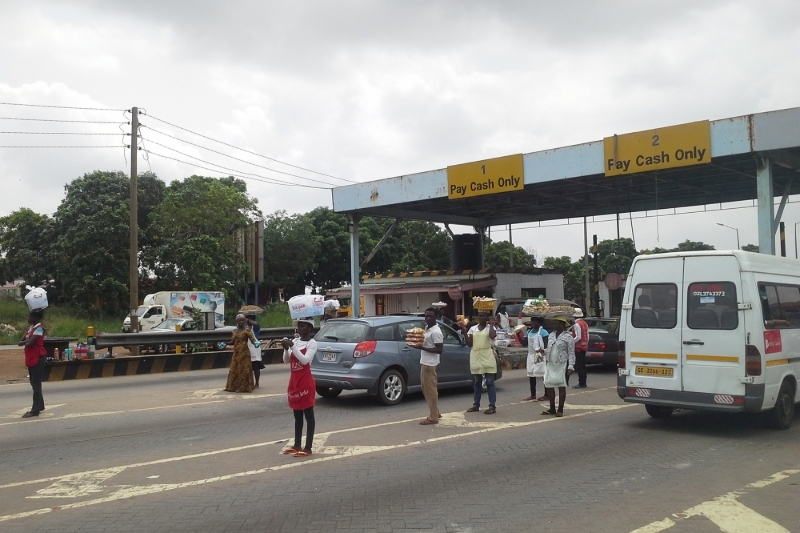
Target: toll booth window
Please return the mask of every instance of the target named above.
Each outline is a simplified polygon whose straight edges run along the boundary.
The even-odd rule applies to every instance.
[[[735,285],[730,282],[704,282],[689,284],[687,295],[687,326],[692,329],[719,330],[732,330],[738,328],[738,305]]]
[[[800,287],[792,285],[781,285],[760,283],[758,287],[764,324],[767,329],[800,329]]]
[[[636,286],[631,317],[631,323],[634,328],[673,329],[677,324],[677,286],[673,284],[641,284]]]

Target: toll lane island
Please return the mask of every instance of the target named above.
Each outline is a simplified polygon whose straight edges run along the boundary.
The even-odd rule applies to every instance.
[[[495,180],[491,178],[481,181],[471,181],[467,184],[462,185],[454,184],[450,184],[449,196],[464,196],[468,193],[486,194],[488,192],[506,192],[502,189],[513,190],[519,189],[522,178],[514,175],[507,178],[501,176]]]
[[[707,150],[693,146],[690,150],[679,149],[675,150],[674,154],[670,154],[662,150],[660,154],[652,155],[639,154],[633,160],[636,166],[640,170],[646,171],[652,166],[668,165],[671,161],[671,155],[676,162],[683,162],[684,164],[703,163]],[[631,163],[631,159],[627,159],[616,161],[612,158],[608,158],[606,171],[616,170],[624,172],[628,171]]]

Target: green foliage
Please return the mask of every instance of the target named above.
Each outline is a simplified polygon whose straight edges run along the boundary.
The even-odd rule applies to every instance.
[[[343,214],[334,213],[331,209],[324,207],[319,207],[305,214],[314,227],[318,239],[319,253],[315,259],[315,269],[310,273],[309,280],[314,286],[324,288],[337,287],[350,278],[350,254],[349,250],[350,236],[347,227],[347,219]]]
[[[758,253],[760,249],[758,245],[751,244],[747,244],[741,247],[743,251],[754,252]]]
[[[306,215],[287,215],[286,211],[278,211],[265,218],[264,240],[265,272],[264,282],[270,297],[274,288],[285,288],[288,294],[303,292],[308,274],[314,271],[315,261],[320,254],[319,237],[311,220]]]
[[[37,285],[53,277],[53,273],[47,255],[52,243],[53,233],[53,221],[49,216],[38,214],[27,208],[23,208],[0,219],[0,277],[0,282],[11,281],[17,278],[25,280],[26,284]]]
[[[616,273],[624,275],[629,272],[631,264],[637,253],[633,240],[628,238],[614,239],[600,241],[597,246],[599,269],[603,274],[612,273]]]
[[[150,213],[152,238],[150,247],[142,252],[142,265],[158,279],[152,290],[167,290],[191,287],[197,290],[224,290],[232,303],[238,299],[238,294],[244,286],[247,267],[239,251],[238,235],[244,230],[252,219],[260,216],[255,200],[247,194],[245,182],[232,178],[218,179],[199,176],[192,176],[183,181],[174,181],[165,189],[162,200]]]
[[[584,264],[583,259],[573,262],[569,256],[564,256],[560,257],[546,257],[543,262],[543,267],[560,271],[564,274],[564,292],[565,298],[579,303],[584,302],[585,294],[585,273]]]
[[[86,328],[90,325],[95,326],[96,331],[109,332],[120,332],[124,315],[119,315],[102,318],[96,317],[92,318],[87,311],[62,306],[46,308],[43,323],[46,329],[46,334],[50,336],[76,337],[81,341],[86,341]],[[27,329],[27,320],[29,312],[26,304],[22,301],[6,298],[0,298],[0,323],[9,325],[16,329],[16,332],[4,332],[0,330],[0,345],[16,344],[22,337]]]
[[[678,244],[677,248],[671,251],[684,251],[682,252],[691,251],[714,250],[714,246],[706,244],[702,242],[691,241],[687,239],[687,240],[683,242]]]
[[[262,328],[289,327],[292,325],[292,320],[290,316],[288,305],[285,303],[275,303],[265,306],[265,312],[257,317],[257,320]]]
[[[532,267],[536,266],[536,259],[523,248],[518,246],[512,246],[508,241],[490,242],[484,249],[484,263],[487,268],[510,268],[510,254],[513,253],[513,264],[514,268],[519,268]],[[513,252],[510,251],[513,247]]]

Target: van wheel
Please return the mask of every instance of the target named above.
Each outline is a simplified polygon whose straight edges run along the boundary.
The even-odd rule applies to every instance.
[[[794,388],[789,381],[784,381],[779,391],[775,406],[770,413],[770,420],[771,424],[775,429],[786,430],[791,426],[793,420],[795,408],[794,399],[795,393]]]
[[[673,414],[674,409],[669,407],[658,406],[647,404],[645,404],[646,412],[652,417],[658,419],[663,419],[668,418]]]
[[[316,389],[317,394],[324,398],[335,398],[341,394],[342,389],[338,388],[325,387],[321,386],[317,386]]]
[[[396,370],[388,370],[382,374],[378,381],[377,394],[379,401],[384,405],[390,406],[398,404],[404,397],[406,385],[402,374]]]

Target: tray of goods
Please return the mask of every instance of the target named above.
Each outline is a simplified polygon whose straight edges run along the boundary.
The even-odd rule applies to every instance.
[[[408,330],[406,334],[406,342],[409,346],[416,347],[421,347],[423,343],[425,330],[422,328],[413,328]]]
[[[480,311],[493,311],[495,305],[497,300],[493,298],[481,297],[473,297],[473,309]]]
[[[456,318],[456,322],[459,327],[463,327],[468,326],[470,321],[469,320],[465,315],[457,315]]]

